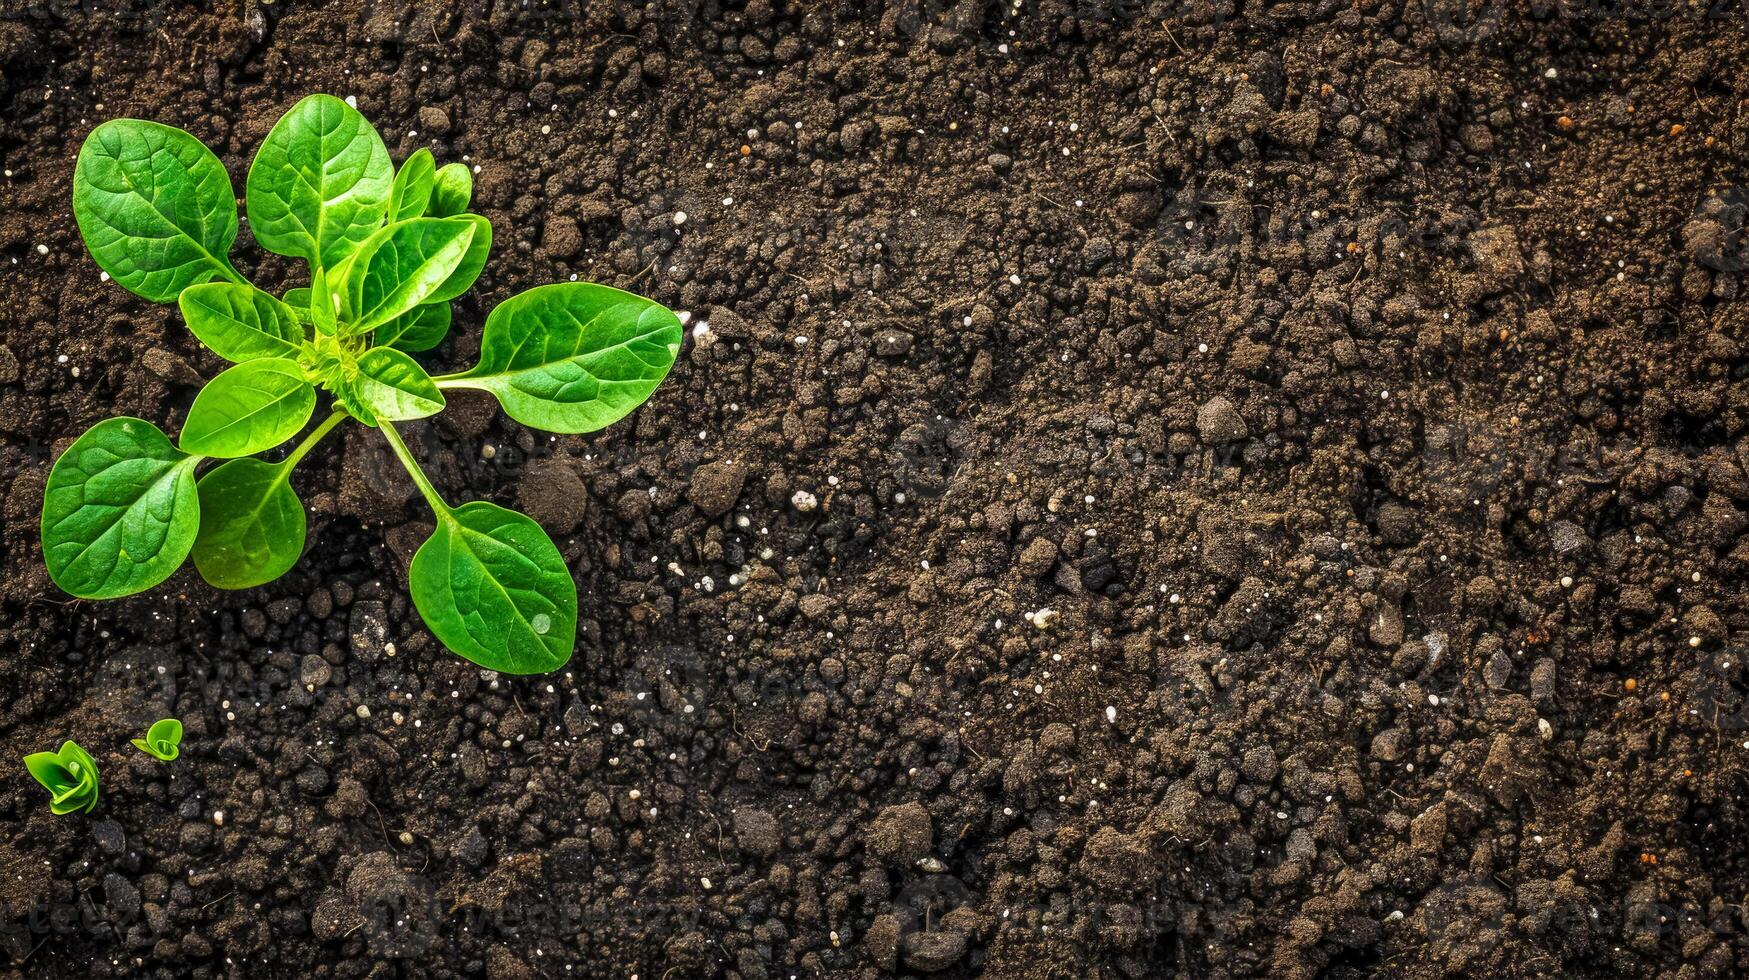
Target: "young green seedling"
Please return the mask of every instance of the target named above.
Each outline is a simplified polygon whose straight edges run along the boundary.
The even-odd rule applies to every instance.
[[[89,812],[96,806],[99,796],[98,769],[92,757],[73,740],[64,741],[58,752],[39,752],[24,757],[23,761],[31,775],[51,793],[50,807],[53,814],[61,815],[77,811]]]
[[[135,738],[130,741],[136,748],[162,761],[174,761],[179,755],[179,747],[183,734],[183,725],[178,719],[166,718],[153,723],[148,730],[144,738]]]
[[[555,433],[585,433],[613,424],[645,401],[670,370],[682,337],[678,316],[648,299],[595,283],[538,286],[498,305],[486,318],[478,365],[434,378],[410,354],[433,349],[450,330],[451,305],[481,274],[493,236],[487,219],[468,212],[473,180],[459,163],[438,169],[428,150],[419,150],[396,171],[381,138],[359,112],[329,95],[300,100],[269,132],[248,173],[244,197],[253,237],[267,251],[307,260],[311,282],[275,296],[249,283],[228,257],[239,228],[236,200],[223,163],[191,135],[157,123],[125,119],[102,123],[84,142],[75,169],[73,203],[78,224],[94,260],[119,284],[151,302],[177,301],[191,333],[232,365],[198,393],[175,443],[148,420],[125,417],[98,422],[55,462],[45,490],[41,527],[45,561],[55,583],[75,596],[110,599],[162,583],[189,556],[208,583],[236,590],[272,581],[292,566],[306,547],[306,517],[290,481],[293,469],[334,426],[349,419],[380,431],[434,512],[437,526],[411,562],[410,593],[428,628],[448,649],[487,668],[521,674],[551,671],[568,662],[576,637],[577,592],[568,568],[545,531],[523,514],[481,501],[450,506],[423,473],[392,424],[430,417],[445,408],[445,391],[466,387],[491,393],[513,420]],[[278,461],[252,458],[304,432],[317,407],[319,390],[332,398],[329,412]]]

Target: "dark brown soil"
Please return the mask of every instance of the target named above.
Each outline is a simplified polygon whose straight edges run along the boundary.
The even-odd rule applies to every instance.
[[[521,0],[168,3],[147,0],[6,0],[0,34],[0,446],[4,510],[0,588],[0,975],[39,977],[872,977],[892,972],[995,977],[1727,977],[1746,971],[1749,401],[1743,225],[1749,206],[1749,59],[1738,5],[1506,3],[1502,0],[816,5],[667,0],[651,8]],[[129,413],[175,428],[215,362],[164,308],[100,281],[69,214],[72,160],[95,123],[127,114],[183,126],[215,148],[238,181],[276,116],[312,90],[355,96],[400,159],[420,146],[478,165],[479,205],[498,229],[493,259],[434,364],[470,364],[485,311],[517,290],[575,276],[644,292],[692,317],[681,363],[647,407],[604,434],[551,439],[470,401],[408,435],[446,493],[522,506],[553,531],[583,590],[578,656],[553,677],[495,678],[440,650],[405,599],[405,565],[429,518],[373,433],[333,441],[301,468],[315,542],[294,573],[256,591],[219,594],[190,571],[125,602],[68,602],[42,568],[36,518],[52,452],[101,417]],[[71,736],[103,765],[103,802],[91,816],[53,817],[16,758]],[[157,764],[126,741],[164,714],[187,723],[183,758]],[[237,265],[281,289],[297,274],[243,236]]]

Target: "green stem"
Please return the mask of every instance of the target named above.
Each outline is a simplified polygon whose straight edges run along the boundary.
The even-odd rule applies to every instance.
[[[380,420],[378,427],[383,434],[436,515],[440,518],[449,515],[450,509],[437,492],[410,453],[391,423]]]
[[[237,285],[248,287],[253,286],[246,278],[234,268],[228,256],[217,256],[218,260],[223,268],[223,273],[228,280]]]
[[[287,475],[317,443],[342,420],[349,416],[343,410],[337,410],[301,441],[279,465],[283,468]]]

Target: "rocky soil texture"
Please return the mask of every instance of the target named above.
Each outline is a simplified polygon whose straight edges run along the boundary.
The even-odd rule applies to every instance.
[[[1749,400],[1743,284],[1749,153],[1743,10],[1395,0],[1357,2],[652,4],[49,0],[0,11],[0,691],[0,975],[25,977],[1093,977],[1729,977],[1745,973]],[[493,259],[432,365],[470,364],[486,310],[522,288],[577,277],[640,291],[690,316],[681,363],[645,409],[595,436],[548,438],[466,399],[406,434],[441,488],[526,509],[557,539],[583,593],[578,656],[557,675],[495,678],[440,650],[405,599],[405,569],[429,518],[376,435],[359,429],[299,471],[315,544],[292,574],[258,590],[220,594],[189,572],[125,602],[69,602],[42,569],[36,515],[52,454],[93,421],[123,413],[179,425],[202,379],[221,367],[165,308],[99,280],[69,213],[72,161],[86,132],[117,115],[171,122],[216,148],[238,184],[273,119],[312,90],[354,97],[400,159],[422,146],[477,167],[478,205],[498,229]],[[56,817],[15,758],[70,737],[97,756],[105,795],[90,816]],[[182,758],[164,765],[127,746],[156,717],[186,721]],[[255,250],[245,230],[237,262],[261,283],[291,286],[292,263]]]

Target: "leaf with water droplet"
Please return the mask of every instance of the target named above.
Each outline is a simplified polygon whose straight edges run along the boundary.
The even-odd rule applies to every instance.
[[[409,574],[414,603],[429,629],[448,649],[484,667],[512,674],[544,673],[562,667],[572,655],[576,630],[577,592],[569,571],[553,542],[535,521],[519,513],[478,500],[438,514],[437,528],[415,555]]]

